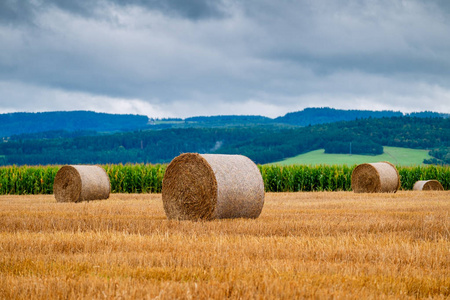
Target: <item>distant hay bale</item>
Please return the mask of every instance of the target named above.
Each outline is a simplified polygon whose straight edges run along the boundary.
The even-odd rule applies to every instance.
[[[207,154],[185,153],[172,160],[165,173],[162,185],[162,197],[165,213],[169,219],[188,220],[197,220],[202,219],[206,220],[228,218],[257,218],[261,213],[264,202],[264,183],[259,169],[249,158],[239,155],[225,155]]]
[[[54,195],[58,203],[59,202],[79,202],[84,201],[106,199],[109,197],[110,189],[110,183],[109,178],[105,170],[98,166],[76,165],[71,165],[69,166],[63,166],[56,174],[54,182]]]
[[[442,185],[439,181],[435,180],[424,180],[422,181],[418,181],[414,184],[413,189],[414,190],[430,190],[443,191],[444,189]]]
[[[356,193],[395,193],[400,187],[400,177],[398,172],[394,165],[388,162],[379,162],[377,163],[366,163],[358,165],[352,172],[351,182],[352,190]]]

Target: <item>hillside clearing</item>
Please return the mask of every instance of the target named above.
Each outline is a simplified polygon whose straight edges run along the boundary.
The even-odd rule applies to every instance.
[[[425,150],[384,146],[384,153],[380,155],[360,155],[338,154],[328,154],[324,153],[324,149],[320,149],[289,158],[282,161],[273,163],[273,164],[286,165],[298,164],[315,165],[321,164],[334,165],[352,165],[364,163],[370,163],[384,161],[388,161],[396,165],[410,166],[417,165],[422,165],[424,159],[430,159],[429,150]]]
[[[0,196],[0,299],[22,298],[70,299],[89,298],[191,299],[256,298],[272,299],[315,298],[426,298],[445,299],[450,296],[450,251],[450,192],[402,192],[394,194],[356,194],[349,192],[266,193],[266,204],[259,219],[219,220],[210,222],[170,221],[165,218],[160,194],[112,194],[111,199],[84,203],[57,203],[52,195],[38,196]]]

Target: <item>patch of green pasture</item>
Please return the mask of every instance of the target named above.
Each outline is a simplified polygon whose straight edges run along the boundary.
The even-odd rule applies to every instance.
[[[277,162],[272,163],[270,164],[285,165],[301,164],[306,165],[317,165],[321,164],[328,165],[351,165],[384,161],[388,161],[396,165],[410,166],[423,164],[423,160],[431,158],[432,157],[428,154],[429,150],[424,150],[395,147],[390,147],[384,146],[384,153],[380,155],[360,155],[338,154],[325,154],[323,149],[321,149],[309,152]]]

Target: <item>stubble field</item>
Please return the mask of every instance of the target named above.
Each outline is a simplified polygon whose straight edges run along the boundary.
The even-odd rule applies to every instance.
[[[396,299],[421,298],[449,299],[450,295],[450,192],[422,192],[402,191],[395,194],[357,194],[346,192],[268,193],[262,215],[257,219],[220,220],[208,222],[170,221],[165,218],[160,194],[112,194],[108,200],[85,203],[57,203],[52,195],[24,196],[0,196],[0,299],[131,299],[221,299],[226,298],[259,299],[326,298]]]

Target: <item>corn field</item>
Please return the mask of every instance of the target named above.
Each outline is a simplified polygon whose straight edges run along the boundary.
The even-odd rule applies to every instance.
[[[323,165],[314,166],[300,165],[284,166],[266,165],[258,166],[263,178],[266,192],[327,191],[351,191],[351,175],[355,166],[337,165],[333,166]],[[119,164],[103,166],[110,178],[112,193],[161,193],[162,181],[167,165]],[[60,166],[10,166],[8,167],[0,167],[0,194],[53,194],[53,181]],[[450,190],[450,166],[431,166],[397,167],[401,178],[401,189],[410,191],[416,181],[421,180],[435,179],[441,182],[445,190]]]
[[[167,165],[160,165],[128,164],[124,165],[121,164],[117,165],[107,165],[103,166],[109,176],[111,185],[111,193],[160,193],[162,188],[162,181]]]
[[[20,167],[14,166],[8,167],[0,167],[0,194],[53,194],[53,182],[56,174],[59,169],[59,166],[33,166],[35,167],[23,166]]]
[[[259,166],[264,182],[266,192],[285,192],[308,191],[347,191],[351,190],[351,174],[354,167],[342,166],[331,166],[325,165],[311,166],[303,165],[281,166],[272,165],[270,166]]]

